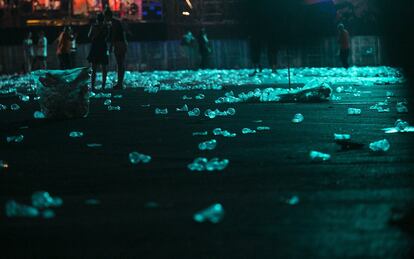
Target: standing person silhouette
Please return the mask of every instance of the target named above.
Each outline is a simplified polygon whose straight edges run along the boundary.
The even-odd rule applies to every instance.
[[[110,35],[109,37],[110,45],[110,53],[113,49],[117,64],[117,72],[118,76],[116,85],[113,88],[114,90],[123,89],[123,84],[125,72],[125,58],[127,51],[127,42],[124,28],[121,21],[113,17],[112,11],[107,6],[104,12],[105,21],[111,26],[109,31]]]
[[[102,89],[104,89],[106,85],[107,73],[107,67],[109,59],[109,54],[107,45],[107,41],[109,32],[108,26],[104,22],[104,14],[98,14],[96,19],[96,23],[91,26],[89,31],[88,36],[91,40],[91,45],[89,54],[87,58],[90,63],[92,64],[91,85],[92,90],[94,90],[96,79],[96,73],[99,64],[102,68]]]
[[[349,33],[345,28],[345,26],[341,23],[337,26],[338,32],[338,42],[340,46],[340,56],[341,62],[344,68],[348,69],[349,67],[349,61],[348,63],[350,52],[350,40]]]
[[[43,69],[47,69],[47,55],[48,51],[47,50],[48,42],[43,31],[40,31],[38,34],[38,40],[36,50],[36,55],[35,59],[34,64],[38,64],[36,63],[40,62],[40,68]]]
[[[70,46],[71,48],[70,36],[69,32],[68,27],[65,26],[63,30],[60,34],[57,40],[57,48],[56,53],[58,57],[60,65],[60,69],[66,69],[70,68]]]
[[[34,59],[34,49],[32,37],[32,33],[30,32],[28,32],[26,37],[23,42],[24,55],[25,71],[26,73],[30,73],[32,69],[32,63]]]
[[[208,68],[209,64],[209,58],[210,54],[212,51],[210,46],[210,42],[207,35],[205,28],[202,28],[197,38],[199,46],[199,51],[201,58],[201,62],[200,67],[201,69],[205,69]]]

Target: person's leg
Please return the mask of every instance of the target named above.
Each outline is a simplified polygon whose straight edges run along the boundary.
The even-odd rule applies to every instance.
[[[117,78],[117,82],[116,86],[122,88],[123,86],[124,77],[125,71],[125,53],[119,53],[116,55],[117,69],[117,73],[118,77]]]
[[[105,89],[107,77],[107,66],[104,64],[102,64],[102,89]]]
[[[43,69],[45,69],[46,71],[47,67],[47,57],[42,57],[42,63]]]
[[[92,63],[91,81],[91,88],[93,91],[95,86],[96,76],[97,65],[96,63]]]

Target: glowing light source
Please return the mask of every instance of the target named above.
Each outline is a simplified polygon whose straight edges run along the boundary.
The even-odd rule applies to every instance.
[[[181,13],[183,14],[181,15],[188,16],[191,14],[189,12],[185,11]]]
[[[194,9],[193,8],[192,4],[190,0],[186,0],[186,2],[190,9]]]

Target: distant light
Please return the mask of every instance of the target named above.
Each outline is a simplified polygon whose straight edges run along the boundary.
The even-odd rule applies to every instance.
[[[190,13],[185,11],[181,13],[183,14],[181,15],[188,16],[190,15]]]

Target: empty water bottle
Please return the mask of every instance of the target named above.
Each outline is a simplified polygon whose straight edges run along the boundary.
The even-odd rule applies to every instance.
[[[108,99],[104,101],[104,105],[107,106],[111,105],[112,101],[109,99]]]
[[[195,99],[200,100],[205,99],[205,95],[203,94],[198,94],[195,98]]]
[[[199,144],[198,147],[201,150],[211,150],[215,149],[217,145],[217,141],[215,139],[211,139],[213,140],[206,141]]]
[[[302,114],[298,113],[299,114],[295,114],[292,120],[293,123],[300,123],[304,120],[304,116]]]
[[[20,143],[24,140],[24,136],[22,135],[18,135],[16,136],[10,136],[6,137],[7,142],[10,143],[14,142],[15,143]]]
[[[149,163],[151,160],[151,156],[145,155],[134,151],[129,154],[129,159],[132,164],[145,163]]]
[[[15,111],[20,109],[20,106],[17,104],[12,104],[10,107],[11,110]]]
[[[345,140],[349,140],[351,139],[351,135],[349,134],[338,134],[334,133],[334,140],[337,140],[341,141]]]
[[[10,200],[6,203],[5,208],[5,212],[7,217],[35,217],[39,216],[39,210],[36,208],[26,205],[20,204],[13,200]]]
[[[78,138],[83,137],[84,133],[83,132],[73,131],[71,132],[70,132],[69,136],[73,138]]]
[[[197,108],[192,109],[194,110],[188,111],[188,115],[191,117],[196,117],[200,115],[200,110],[201,109]]]
[[[348,115],[361,115],[362,112],[361,109],[353,108],[348,108]]]
[[[256,133],[256,130],[253,130],[249,128],[243,128],[242,130],[242,134],[252,134]]]
[[[220,203],[216,203],[203,210],[196,212],[193,217],[194,221],[199,222],[197,223],[210,222],[216,224],[222,221],[224,217],[225,212],[223,207]]]
[[[158,115],[164,115],[168,114],[168,109],[166,108],[164,109],[158,108],[155,109],[155,114]]]
[[[210,118],[211,119],[215,118],[216,116],[216,112],[211,110],[212,109],[207,109],[204,113],[205,116]]]
[[[42,191],[40,191],[38,192],[33,193],[32,198],[32,205],[37,208],[60,207],[63,203],[63,201],[61,198],[57,197],[52,197],[48,192]]]
[[[108,105],[110,106],[107,106],[108,111],[120,111],[121,109],[121,107],[119,106],[114,106]]]
[[[310,155],[311,160],[316,161],[325,161],[330,160],[331,156],[331,155],[316,151],[311,151],[309,155]]]
[[[37,119],[44,119],[46,117],[44,113],[40,111],[35,111],[33,115],[34,118]]]
[[[208,132],[206,131],[202,131],[204,132],[193,132],[192,135],[195,136],[207,136],[208,134]]]
[[[184,106],[180,108],[176,108],[176,111],[179,112],[188,112],[188,110],[189,110],[187,105],[185,104]]]
[[[384,152],[388,151],[390,147],[390,143],[385,139],[377,141],[376,142],[370,143],[369,148],[374,152]]]
[[[219,171],[223,170],[228,166],[229,162],[229,160],[225,159],[221,160],[217,158],[214,158],[209,161],[207,158],[199,157],[201,158],[196,158],[192,163],[188,165],[188,169],[192,171],[213,171],[217,170]]]
[[[28,102],[30,99],[30,97],[26,95],[21,95],[19,96],[20,100],[22,100],[24,102]]]

